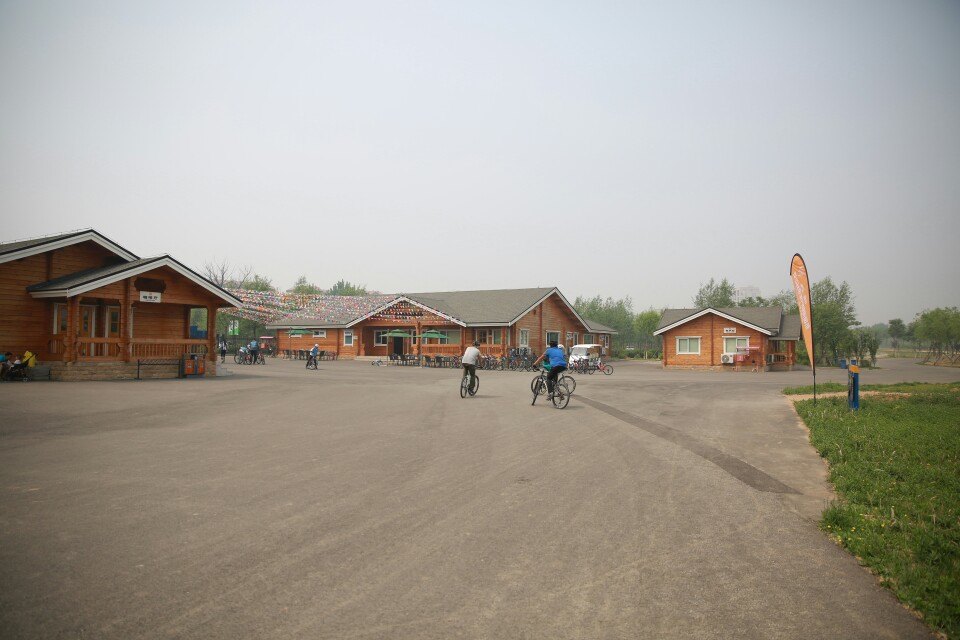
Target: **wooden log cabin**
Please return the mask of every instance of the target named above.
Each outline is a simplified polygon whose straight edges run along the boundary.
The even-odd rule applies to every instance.
[[[585,342],[602,344],[608,349],[615,330],[582,317],[555,287],[543,288],[399,294],[385,302],[380,298],[372,298],[367,308],[358,299],[346,310],[333,305],[318,317],[285,317],[266,326],[277,331],[278,348],[281,352],[307,350],[317,343],[320,349],[337,354],[338,358],[388,357],[393,354],[430,356],[443,355],[460,355],[467,344],[479,339],[481,353],[497,356],[505,355],[513,348],[526,348],[539,355],[552,339],[568,347]]]
[[[218,308],[242,305],[242,301],[168,255],[142,259],[94,230],[90,229],[58,235],[0,244],[0,349],[17,353],[32,351],[42,363],[51,365],[51,378],[64,380],[133,378],[137,372],[137,362],[151,362],[140,374],[145,377],[174,377],[181,357],[195,355],[205,360],[206,375],[216,375],[216,316]],[[190,339],[190,320],[192,309],[206,309],[206,339]]]
[[[770,307],[753,307],[686,309],[665,309],[655,334],[663,337],[663,368],[704,369],[742,371],[792,370],[796,362],[796,345],[801,335],[800,316],[785,314],[780,306]]]

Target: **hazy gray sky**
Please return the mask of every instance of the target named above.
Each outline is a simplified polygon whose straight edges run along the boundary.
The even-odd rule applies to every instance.
[[[925,307],[960,305],[960,2],[931,1],[515,2],[56,2],[0,0],[0,239],[7,240],[91,226],[140,255],[169,253],[196,269],[215,257],[251,266],[286,288],[301,274],[326,287],[342,277],[386,292],[557,286],[567,295],[632,296],[636,308],[689,305],[701,282],[721,276],[771,295],[790,286],[787,270],[793,252],[802,252],[814,280],[828,276],[851,283],[862,322],[911,317]]]

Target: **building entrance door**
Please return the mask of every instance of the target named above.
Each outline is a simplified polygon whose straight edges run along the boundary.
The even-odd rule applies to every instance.
[[[398,354],[402,355],[404,353],[403,344],[403,338],[399,337],[394,337],[393,339],[392,354]]]

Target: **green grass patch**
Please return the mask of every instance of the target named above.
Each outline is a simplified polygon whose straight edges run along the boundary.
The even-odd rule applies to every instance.
[[[955,393],[960,393],[960,383],[934,384],[915,382],[906,382],[891,384],[861,384],[860,391],[887,391],[893,393],[933,393],[943,391],[949,391]],[[848,387],[845,383],[825,382],[817,385],[817,393],[846,392]],[[813,393],[813,385],[788,387],[783,390],[784,395],[808,395]]]
[[[823,398],[815,406],[811,400],[797,402],[797,410],[810,429],[812,443],[831,466],[830,476],[839,498],[824,513],[820,526],[875,572],[902,601],[921,613],[931,626],[946,633],[951,638],[960,639],[960,437],[960,385],[906,385],[883,385],[884,389],[913,392],[910,396],[875,396],[862,399],[860,412],[848,411],[845,398]]]

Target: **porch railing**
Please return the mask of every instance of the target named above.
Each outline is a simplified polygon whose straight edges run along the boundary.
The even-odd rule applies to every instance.
[[[460,355],[464,349],[458,344],[425,344],[420,346],[422,356],[423,355],[442,355],[447,356]]]
[[[202,339],[134,339],[131,344],[131,359],[146,358],[168,357],[197,354],[203,355],[207,353],[208,349],[207,341]]]
[[[96,338],[82,337],[77,339],[75,345],[78,359],[110,359],[115,360],[122,358],[121,343],[120,338]]]

